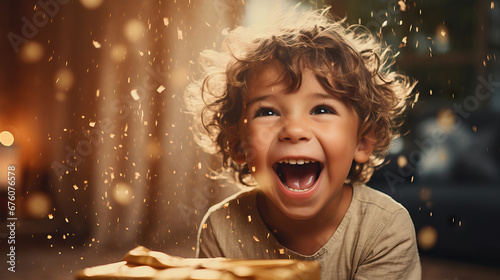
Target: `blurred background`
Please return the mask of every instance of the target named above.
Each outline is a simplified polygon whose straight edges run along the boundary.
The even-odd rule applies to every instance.
[[[198,55],[204,49],[218,49],[226,33],[237,24],[250,24],[264,19],[271,1],[253,0],[120,0],[2,0],[0,11],[0,279],[73,279],[75,272],[85,267],[119,261],[125,253],[138,245],[184,257],[193,257],[198,224],[208,207],[238,190],[235,186],[208,178],[218,161],[196,147],[190,128],[190,117],[183,112],[183,93],[186,86],[199,76]],[[459,1],[391,0],[357,1],[338,0],[294,1],[283,2],[317,8],[332,6],[331,13],[349,24],[361,24],[380,36],[398,53],[396,69],[417,79],[418,103],[408,111],[403,136],[391,145],[388,164],[377,171],[369,185],[392,196],[408,209],[415,224],[425,279],[500,279],[500,89],[500,0]],[[10,247],[15,239],[16,273],[8,272]],[[7,225],[16,222],[15,230]]]

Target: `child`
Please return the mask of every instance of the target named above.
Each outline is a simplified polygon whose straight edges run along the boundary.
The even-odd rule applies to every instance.
[[[201,125],[193,126],[201,146],[222,156],[224,171],[230,171],[243,185],[255,185],[210,208],[199,227],[197,257],[223,257],[239,259],[263,259],[290,258],[319,261],[322,279],[420,279],[420,266],[414,227],[407,211],[388,196],[364,185],[370,178],[374,168],[383,162],[392,139],[397,136],[397,129],[414,85],[408,77],[389,71],[391,53],[365,30],[344,27],[326,17],[328,11],[284,12],[265,25],[238,28],[230,32],[225,40],[223,52],[204,51],[201,60],[207,75],[202,83],[191,85],[187,91],[186,101],[191,112],[201,112]]]

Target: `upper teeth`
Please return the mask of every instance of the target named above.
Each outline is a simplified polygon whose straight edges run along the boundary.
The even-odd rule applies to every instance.
[[[286,159],[278,161],[279,164],[284,163],[296,165],[295,164],[301,165],[309,163],[315,163],[316,161],[308,159]]]

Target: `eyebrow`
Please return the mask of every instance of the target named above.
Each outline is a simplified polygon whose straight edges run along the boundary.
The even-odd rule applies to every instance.
[[[273,99],[277,97],[273,94],[266,94],[252,99],[248,102],[245,104],[247,108],[248,107],[253,104],[267,99]],[[339,97],[328,93],[326,93],[318,92],[313,94],[312,93],[313,97],[324,99],[329,99],[337,101],[341,101]]]
[[[246,103],[246,107],[248,107],[253,104],[258,102],[264,100],[271,98],[275,98],[275,96],[271,94],[267,94],[265,95],[261,95],[263,96],[256,97],[250,100]]]
[[[327,99],[332,99],[338,101],[340,100],[338,96],[331,94],[327,93],[323,93],[319,92],[318,93],[314,93],[313,96],[318,98]]]

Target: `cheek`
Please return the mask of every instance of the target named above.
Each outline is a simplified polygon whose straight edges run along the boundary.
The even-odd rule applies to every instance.
[[[242,142],[245,142],[247,146],[251,147],[257,150],[261,150],[264,148],[269,147],[269,146],[273,140],[273,133],[272,129],[266,128],[262,128],[257,126],[253,126],[249,125],[245,130],[245,133],[244,137],[246,139]]]
[[[254,168],[262,168],[266,165],[266,161],[271,145],[273,141],[273,131],[268,128],[262,128],[255,126],[247,125],[245,128],[243,137],[244,139],[241,144],[241,146],[245,154],[245,157],[251,171],[255,172],[257,170]]]
[[[323,142],[329,163],[330,166],[335,167],[335,169],[344,173],[349,171],[353,160],[356,148],[356,144],[355,140],[346,141],[346,139],[330,139]]]

